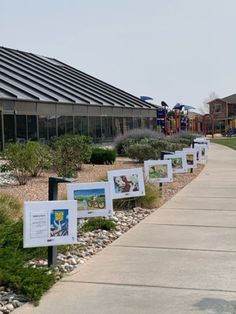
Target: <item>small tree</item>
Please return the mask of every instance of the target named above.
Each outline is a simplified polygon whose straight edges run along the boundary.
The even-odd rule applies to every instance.
[[[52,147],[54,151],[53,156],[53,163],[57,173],[59,176],[70,177],[77,177],[77,171],[81,169],[82,163],[89,162],[91,157],[92,149],[91,145],[92,143],[90,138],[85,136],[75,135],[65,135],[60,137],[52,139]]]

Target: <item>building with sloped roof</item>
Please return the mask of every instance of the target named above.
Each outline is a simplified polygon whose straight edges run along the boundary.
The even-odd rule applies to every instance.
[[[233,94],[223,98],[217,98],[209,102],[209,112],[213,119],[214,119],[215,131],[216,132],[223,133],[228,130],[228,129],[233,127],[236,128],[236,94]]]
[[[18,141],[38,140],[44,142],[48,141],[53,136],[58,136],[69,133],[89,135],[96,141],[108,141],[130,129],[143,127],[152,128],[156,121],[156,112],[157,106],[144,101],[124,91],[87,74],[53,58],[41,56],[31,53],[0,47],[0,116],[1,148],[8,143]]]

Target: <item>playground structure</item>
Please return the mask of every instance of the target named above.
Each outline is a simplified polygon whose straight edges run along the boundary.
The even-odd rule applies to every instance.
[[[222,128],[219,132],[216,128],[216,122],[212,114],[206,114],[202,115],[202,114],[191,113],[187,110],[185,111],[177,109],[168,110],[166,106],[157,110],[157,127],[166,135],[170,135],[181,132],[186,131],[204,135],[205,136],[210,134],[213,138],[215,133],[223,133],[227,131]]]

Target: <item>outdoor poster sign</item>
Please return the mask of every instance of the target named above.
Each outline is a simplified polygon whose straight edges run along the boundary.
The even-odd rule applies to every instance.
[[[201,162],[207,159],[207,144],[201,144],[195,143],[194,146],[194,148],[199,149],[200,153],[200,160]]]
[[[182,152],[181,153],[169,154],[164,155],[164,160],[171,160],[172,166],[172,170],[174,174],[180,173],[184,173],[187,172],[187,169],[186,154]]]
[[[202,158],[202,152],[201,147],[195,144],[193,147],[193,144],[190,148],[195,150],[196,152],[196,160],[197,164],[203,164],[204,162]]]
[[[111,190],[112,198],[115,199],[125,198],[132,197],[141,196],[145,195],[145,191],[144,182],[143,172],[142,168],[134,168],[132,169],[123,169],[111,171],[108,171],[108,179],[111,184]]]
[[[210,143],[208,139],[204,137],[201,137],[194,139],[194,143],[201,144],[206,144],[207,145],[207,149],[209,149],[209,143]]]
[[[173,182],[173,176],[172,165],[171,160],[146,160],[148,161],[144,161],[144,169],[145,177],[148,182],[155,182],[162,183],[169,182]]]
[[[186,159],[187,169],[192,169],[197,167],[197,150],[192,148],[183,148],[183,151],[176,151],[176,153],[178,153],[182,152],[186,155]]]
[[[68,244],[73,244],[77,243],[77,205],[75,201],[32,201],[28,202],[24,202],[24,248],[32,247],[53,246]]]
[[[91,182],[89,183],[71,183],[67,184],[67,198],[71,200],[76,200],[77,204],[77,218],[83,218],[105,216],[103,217],[112,216],[113,212],[113,206],[111,196],[111,184],[108,182]]]

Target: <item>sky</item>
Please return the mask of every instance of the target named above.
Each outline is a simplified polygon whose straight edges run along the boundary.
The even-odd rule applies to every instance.
[[[165,101],[171,109],[178,101],[202,109],[204,100],[213,92],[220,97],[225,97],[236,92],[236,42],[235,38],[236,22],[236,0],[79,0],[0,0],[0,46],[26,51],[55,58],[102,80],[137,96],[151,96],[155,105]]]

